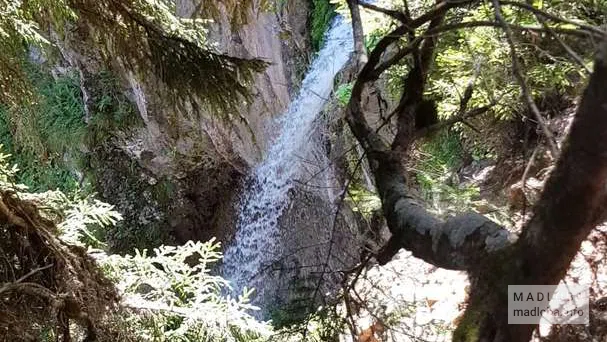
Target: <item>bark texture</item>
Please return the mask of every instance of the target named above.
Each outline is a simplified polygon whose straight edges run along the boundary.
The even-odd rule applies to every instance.
[[[366,152],[392,238],[378,257],[379,262],[387,262],[401,247],[409,250],[416,256],[439,267],[468,271],[472,285],[468,307],[454,335],[454,341],[513,342],[528,342],[536,325],[507,325],[507,286],[517,284],[557,284],[564,276],[573,258],[592,229],[605,218],[605,204],[607,197],[607,100],[603,92],[607,87],[607,54],[605,50],[597,56],[595,68],[575,117],[567,142],[529,221],[518,238],[484,216],[474,213],[468,213],[443,221],[429,213],[409,193],[403,165],[407,150],[415,138],[415,110],[423,98],[424,80],[432,63],[437,37],[427,33],[441,25],[447,11],[454,7],[473,4],[465,1],[441,1],[431,10],[415,19],[404,17],[403,24],[384,37],[370,54],[368,62],[361,68],[353,90],[346,116],[350,128]],[[366,120],[363,105],[366,90],[390,65],[409,53],[414,56],[414,64],[405,81],[405,91],[396,112],[398,132],[394,141],[388,144],[370,126]],[[393,56],[383,57],[385,51],[407,33],[410,46],[397,49]],[[427,31],[417,38],[411,30],[429,22]]]

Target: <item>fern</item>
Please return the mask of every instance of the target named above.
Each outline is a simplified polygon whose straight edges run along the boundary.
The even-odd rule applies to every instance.
[[[143,339],[153,341],[264,341],[272,334],[271,326],[254,318],[247,312],[258,309],[249,304],[248,298],[252,294],[252,290],[246,290],[237,298],[221,295],[230,288],[228,282],[220,276],[211,274],[210,267],[220,260],[219,244],[212,240],[204,243],[190,241],[181,246],[159,246],[152,255],[145,251],[136,251],[134,255],[121,256],[113,255],[104,259],[102,263],[112,277],[117,280],[117,285],[125,297],[126,305],[137,310],[143,310],[146,314],[137,318],[139,326],[138,331]]]

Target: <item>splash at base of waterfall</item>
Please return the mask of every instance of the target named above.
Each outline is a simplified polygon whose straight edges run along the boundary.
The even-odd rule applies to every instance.
[[[223,276],[231,282],[235,295],[240,294],[245,287],[256,289],[255,304],[263,306],[265,297],[273,295],[266,291],[269,286],[264,276],[285,253],[282,247],[280,226],[279,222],[287,207],[294,188],[294,181],[302,177],[306,169],[306,162],[315,154],[323,154],[311,137],[317,128],[317,118],[330,95],[333,88],[335,75],[340,71],[348,60],[353,48],[351,25],[338,16],[327,33],[325,45],[318,54],[303,81],[300,92],[288,109],[278,120],[279,134],[273,142],[263,161],[255,168],[245,186],[239,205],[239,214],[236,234],[231,245],[225,250],[222,270]]]

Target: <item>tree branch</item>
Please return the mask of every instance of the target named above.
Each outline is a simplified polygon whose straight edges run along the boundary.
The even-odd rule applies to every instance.
[[[371,78],[378,79],[381,74],[394,65],[398,63],[401,59],[410,54],[416,49],[417,49],[422,40],[423,40],[424,36],[418,36],[413,39],[406,47],[400,49],[393,55],[382,62],[375,68],[371,74]]]
[[[552,156],[555,160],[558,155],[558,149],[553,135],[548,128],[543,119],[537,106],[530,93],[522,73],[515,46],[513,39],[512,31],[510,29],[501,12],[501,6],[498,0],[492,0],[495,15],[497,22],[501,24],[506,36],[506,39],[509,46],[512,64],[513,73],[517,82],[520,86],[522,95],[528,106],[534,115],[542,131],[546,138]]]
[[[416,139],[427,135],[431,133],[465,120],[481,115],[489,111],[496,103],[492,103],[482,107],[476,108],[466,112],[458,114],[446,120],[438,122],[438,123],[422,129],[416,132]]]
[[[362,97],[368,82],[375,80],[376,72],[375,68],[386,48],[414,27],[420,26],[427,21],[432,21],[426,32],[440,26],[447,9],[470,2],[466,1],[453,2],[448,1],[437,4],[433,10],[411,21],[411,25],[406,27],[402,24],[381,40],[371,53],[368,62],[361,71],[354,86],[346,114],[346,119],[353,133],[367,153],[371,169],[374,174],[388,226],[393,235],[391,244],[407,249],[417,256],[438,266],[453,269],[467,269],[474,266],[478,259],[510,244],[511,236],[504,228],[477,214],[472,213],[459,216],[443,222],[428,212],[408,194],[400,157],[383,142],[378,133],[371,129],[364,116],[361,104]],[[431,62],[435,43],[435,38],[424,39],[420,49],[419,58],[416,59],[417,74],[411,76],[411,84],[415,89],[407,87],[407,92],[412,91],[409,101],[418,100],[423,94],[423,78]],[[421,80],[421,85],[412,82]],[[382,68],[390,67],[382,63]]]
[[[414,136],[416,112],[419,104],[422,102],[427,76],[434,59],[434,51],[439,37],[429,36],[424,39],[421,44],[419,50],[414,50],[414,66],[408,74],[404,84],[404,94],[396,110],[398,114],[397,121],[397,132],[392,145],[392,150],[397,150],[401,153],[406,153]],[[445,18],[447,12],[443,12],[432,18],[426,31],[431,30],[441,25]]]
[[[358,0],[346,0],[351,14],[353,34],[355,59],[356,63],[355,68],[357,72],[360,68],[367,62],[367,54],[364,42],[364,34],[360,12],[358,6],[357,7]]]
[[[539,9],[531,5],[524,3],[512,1],[507,1],[503,0],[497,2],[501,5],[504,5],[522,8],[536,14],[551,20],[557,22],[573,25],[577,27],[580,27],[590,32],[592,32],[600,36],[604,36],[605,32],[598,28],[594,26],[588,25],[578,22],[553,15]]]
[[[525,267],[529,272],[556,281],[560,280],[580,245],[592,228],[603,220],[606,212],[605,199],[607,195],[607,98],[603,95],[607,86],[607,49],[605,42],[595,64],[594,71],[580,103],[561,157],[546,184],[539,200],[535,207],[534,215],[525,228],[521,237],[522,250],[526,252]]]
[[[490,21],[468,21],[464,22],[445,24],[425,33],[425,35],[436,35],[441,33],[465,28],[484,27],[496,27],[503,28],[503,24],[498,22]],[[583,38],[591,37],[595,37],[599,38],[604,37],[607,33],[603,31],[601,34],[583,29],[559,28],[551,28],[556,33],[567,34]],[[550,33],[545,28],[536,26],[518,25],[507,23],[507,26],[511,29],[520,31],[543,32]]]
[[[456,216],[443,221],[431,214],[408,193],[407,187],[400,159],[391,151],[377,158],[378,167],[375,171],[376,182],[388,226],[393,235],[388,245],[396,246],[411,251],[413,255],[439,267],[457,270],[468,270],[474,268],[478,263],[489,255],[510,245],[515,238],[507,230],[482,215],[472,212]],[[379,258],[384,262],[391,258],[398,248],[392,248],[390,254],[384,251]]]
[[[500,254],[486,260],[470,275],[474,280],[468,306],[460,324],[454,334],[454,341],[529,341],[538,324],[518,325],[508,324],[508,307],[507,287],[512,284],[531,284],[556,285],[565,275],[574,257],[591,230],[606,217],[607,181],[607,99],[604,95],[604,90],[607,86],[607,48],[603,42],[603,50],[596,59],[594,70],[579,106],[564,148],[555,168],[547,182],[530,220],[525,226],[517,243]],[[472,329],[479,332],[470,339],[466,333]]]
[[[358,2],[358,4],[364,8],[380,13],[384,14],[393,18],[399,21],[404,24],[407,24],[409,20],[408,19],[404,13],[396,10],[393,10],[384,8],[368,3],[358,0],[354,0]]]
[[[369,56],[369,61],[361,71],[357,81],[364,83],[376,80],[378,78],[372,78],[375,74],[372,70],[376,67],[387,48],[393,43],[397,41],[405,34],[413,31],[427,22],[432,20],[437,17],[445,14],[450,9],[472,3],[475,0],[447,0],[439,3],[431,10],[423,14],[419,17],[411,20],[407,25],[404,24],[399,26],[380,40]],[[386,69],[390,67],[392,65],[388,65]]]
[[[29,272],[23,276],[13,282],[11,282],[7,283],[0,288],[0,294],[9,290],[13,288],[18,284],[22,282],[34,274],[54,266],[52,263],[47,265],[33,269]]]

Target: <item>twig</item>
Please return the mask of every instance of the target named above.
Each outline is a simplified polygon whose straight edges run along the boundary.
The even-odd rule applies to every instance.
[[[1,288],[0,289],[0,293],[6,292],[6,291],[10,290],[10,288],[17,284],[22,282],[28,278],[36,273],[49,268],[55,265],[51,263],[51,264],[34,269],[29,272],[15,281],[13,282],[7,283]]]
[[[505,33],[507,42],[509,46],[511,56],[513,73],[521,89],[522,95],[528,106],[536,118],[548,143],[552,157],[556,159],[558,155],[558,149],[553,136],[544,121],[537,106],[532,98],[526,83],[524,79],[518,59],[511,29],[510,29],[501,12],[501,6],[499,0],[492,0],[495,17],[498,23],[500,23]]]
[[[503,24],[494,21],[484,20],[478,21],[469,21],[445,24],[426,32],[423,36],[433,35],[437,35],[441,33],[465,28],[486,27],[503,27]],[[560,27],[550,28],[557,33],[567,34],[580,37],[604,37],[607,33],[599,30],[602,33],[597,33],[596,30],[590,31],[584,28],[577,29]],[[510,22],[505,24],[511,29],[519,31],[542,32],[548,32],[544,27],[512,24]]]
[[[564,41],[559,37],[556,33],[547,23],[545,18],[540,14],[536,12],[533,12],[535,16],[538,21],[549,33],[565,50],[572,58],[576,62],[590,75],[591,71],[586,65],[580,56]],[[527,0],[527,4],[531,5],[529,0]]]
[[[509,6],[518,7],[529,11],[533,13],[554,21],[572,25],[580,27],[584,29],[602,36],[604,36],[605,32],[598,28],[594,26],[585,24],[556,16],[541,10],[531,5],[524,3],[512,1],[500,1],[492,0],[494,4],[501,8],[501,5],[505,5]]]
[[[323,281],[324,273],[325,272],[331,257],[333,247],[335,243],[335,233],[338,222],[337,222],[342,206],[345,202],[345,198],[348,192],[348,189],[353,179],[355,174],[358,169],[362,164],[362,160],[365,158],[366,154],[363,154],[359,159],[352,172],[351,177],[348,178],[345,184],[337,206],[335,214],[333,218],[332,228],[330,238],[327,255],[322,270],[318,283],[314,291],[312,298],[312,302],[314,302],[317,296]]]
[[[404,13],[396,10],[394,10],[383,8],[369,3],[363,2],[365,1],[356,0],[358,4],[364,8],[377,12],[384,14],[393,18],[403,23],[403,24],[407,24],[409,20],[408,19]]]
[[[523,207],[522,216],[525,217],[527,206],[527,201],[525,192],[526,186],[527,177],[530,170],[532,166],[539,148],[539,144],[538,144],[533,151],[531,156],[524,170],[521,180],[521,188],[523,196]]]

